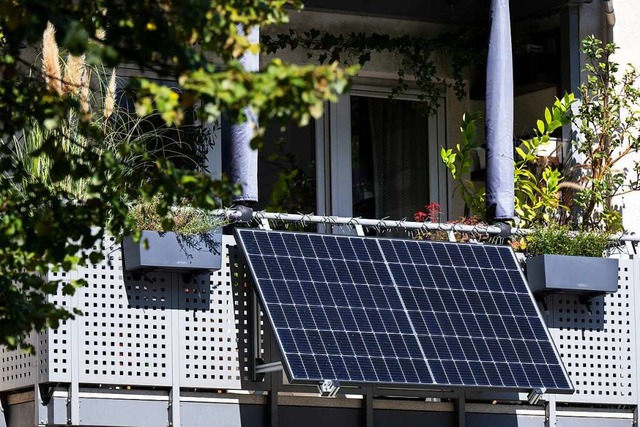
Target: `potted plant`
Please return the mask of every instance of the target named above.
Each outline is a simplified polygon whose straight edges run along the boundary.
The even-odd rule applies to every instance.
[[[139,236],[133,235],[126,236],[123,241],[123,257],[124,267],[126,271],[155,270],[197,273],[221,269],[222,227],[227,223],[224,218],[207,211],[186,206],[173,207],[169,209],[166,216],[160,214],[158,208],[159,197],[155,197],[151,202],[136,203],[131,209],[130,214],[135,222],[137,230],[140,230]]]
[[[609,293],[616,292],[618,287],[618,259],[602,258],[610,241],[607,233],[593,231],[572,231],[567,226],[553,225],[535,228],[531,234],[527,236],[527,242],[526,251],[529,256],[526,262],[526,269],[527,277],[531,290],[538,294],[547,294],[560,292],[582,295],[588,297]]]

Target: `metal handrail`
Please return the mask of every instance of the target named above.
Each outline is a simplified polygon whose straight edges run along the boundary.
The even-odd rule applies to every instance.
[[[533,233],[531,229],[512,227],[505,227],[494,225],[470,225],[451,223],[419,222],[404,219],[394,220],[385,218],[381,219],[369,219],[357,217],[345,217],[297,213],[297,214],[260,211],[250,211],[250,218],[259,223],[267,221],[304,224],[319,224],[356,227],[357,226],[376,229],[397,229],[421,231],[437,231],[509,236],[523,236]],[[218,211],[217,213],[225,216],[233,221],[247,221],[249,212],[243,207],[242,209],[236,208],[230,208]],[[640,235],[625,233],[618,233],[610,236],[610,241],[623,242],[640,242]]]

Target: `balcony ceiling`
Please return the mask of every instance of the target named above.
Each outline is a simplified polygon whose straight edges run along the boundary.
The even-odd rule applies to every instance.
[[[393,18],[417,20],[427,22],[457,25],[481,25],[488,21],[490,0],[346,0],[308,0],[304,1],[308,10],[336,11],[364,15]],[[593,0],[511,0],[511,9],[512,19],[516,21],[533,17],[541,17],[553,14],[566,5],[590,2]]]

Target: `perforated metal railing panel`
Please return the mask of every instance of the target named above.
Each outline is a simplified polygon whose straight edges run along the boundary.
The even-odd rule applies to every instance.
[[[9,350],[5,348],[0,348],[0,391],[23,388],[30,386],[36,383],[35,368],[37,361],[36,355],[30,355],[20,350]],[[32,335],[28,342],[35,346],[35,335]]]
[[[638,404],[638,392],[638,331],[637,327],[638,309],[638,292],[634,287],[640,285],[639,277],[638,260],[619,260],[619,287],[617,293],[594,298],[588,307],[576,297],[569,295],[559,295],[549,298],[547,318],[550,331],[576,390],[573,395],[558,397],[558,401],[567,402],[603,404]]]
[[[123,276],[120,251],[116,245],[106,251],[111,260],[77,272],[63,273],[53,278],[69,280],[77,275],[88,278],[89,286],[72,297],[52,296],[56,303],[85,311],[85,315],[54,330],[47,331],[31,338],[38,352],[36,357],[0,348],[0,391],[31,387],[37,382],[71,382],[72,347],[76,349],[81,383],[95,384],[172,386],[174,376],[181,387],[260,390],[269,388],[270,374],[260,383],[249,382],[251,329],[250,320],[250,289],[246,267],[241,262],[232,236],[224,236],[223,268],[212,274],[210,280],[186,285],[179,274],[150,274],[137,280]],[[640,295],[633,287],[640,285],[640,260],[620,260],[619,291],[611,296],[595,298],[590,311],[572,296],[549,297],[546,318],[550,331],[576,389],[576,394],[558,396],[558,402],[606,404],[638,404],[638,331]],[[265,361],[273,361],[268,331],[262,330]]]
[[[71,327],[72,321],[62,321],[57,329],[48,329],[36,335],[38,343],[36,348],[38,357],[38,376],[40,382],[62,382],[69,381],[71,370]],[[50,297],[50,301],[59,306],[71,310],[75,308],[74,301],[70,296],[63,295],[61,291],[57,294]],[[61,280],[64,285],[72,280],[77,278],[77,272],[54,272],[50,273],[50,280]]]
[[[213,273],[210,277],[200,278],[188,284],[184,284],[178,288],[178,329],[181,333],[174,335],[179,339],[180,357],[180,384],[184,387],[240,389],[240,379],[237,331],[240,327],[238,323],[236,303],[234,295],[240,285],[232,280],[232,268],[234,247],[228,246],[234,242],[231,236],[225,236],[224,244],[227,255],[221,269]]]
[[[88,286],[77,291],[75,296],[52,295],[50,300],[66,308],[79,308],[84,314],[73,321],[63,322],[59,328],[32,335],[30,340],[36,348],[37,356],[31,356],[21,351],[10,351],[0,347],[0,391],[31,387],[37,382],[71,382],[71,369],[77,369],[80,383],[143,386],[173,386],[176,380],[180,387],[215,389],[240,389],[243,385],[264,388],[267,384],[249,383],[250,341],[250,289],[244,265],[240,264],[233,236],[224,236],[223,266],[220,270],[194,281],[177,273],[150,273],[136,276],[123,272],[120,248],[112,237],[107,241],[106,258],[102,263],[67,273],[52,273],[51,278],[67,281],[77,277],[87,280]],[[76,359],[79,367],[72,366]]]

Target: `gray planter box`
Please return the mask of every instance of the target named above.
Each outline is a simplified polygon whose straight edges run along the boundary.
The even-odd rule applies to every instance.
[[[618,288],[618,259],[557,255],[539,255],[526,260],[526,269],[528,282],[532,292],[537,294],[564,293],[592,296],[616,292]]]
[[[187,236],[171,232],[143,231],[140,242],[136,243],[131,236],[125,237],[122,244],[124,269],[128,271],[145,270],[154,270],[188,272],[200,272],[217,270],[221,268],[222,230],[218,229],[211,232]],[[144,247],[145,238],[148,243],[148,248]]]

